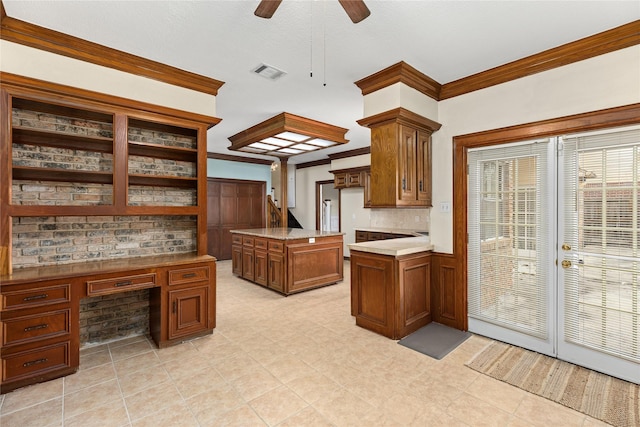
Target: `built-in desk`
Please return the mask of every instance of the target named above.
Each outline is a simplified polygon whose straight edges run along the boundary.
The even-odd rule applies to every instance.
[[[79,305],[82,298],[150,288],[149,328],[156,345],[163,347],[178,343],[186,339],[212,333],[215,326],[216,269],[215,258],[205,255],[181,254],[99,261],[15,270],[12,274],[0,276],[1,311],[0,316],[2,377],[0,387],[0,392],[4,393],[23,386],[71,374],[79,368]]]
[[[343,280],[343,233],[285,228],[232,230],[232,266],[233,274],[286,295],[336,283]]]
[[[431,254],[433,247],[428,237],[411,237],[350,244],[351,284],[351,314],[355,316],[357,325],[393,339],[399,339],[413,332],[431,321],[430,280]]]

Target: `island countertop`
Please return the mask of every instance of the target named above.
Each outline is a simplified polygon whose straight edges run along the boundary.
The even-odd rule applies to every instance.
[[[434,250],[429,238],[425,236],[426,237],[412,237],[372,241],[349,244],[348,246],[351,251],[358,251],[384,255],[395,256],[393,257]]]
[[[341,232],[299,229],[295,228],[258,228],[254,229],[244,229],[232,230],[229,232],[251,236],[283,240],[289,240],[313,238],[319,237],[340,236],[344,235],[346,233]]]

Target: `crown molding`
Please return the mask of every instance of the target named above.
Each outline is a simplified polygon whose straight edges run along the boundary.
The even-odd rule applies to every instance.
[[[402,61],[353,83],[360,88],[363,96],[365,95],[399,82],[403,83],[436,100],[440,98],[441,85],[437,82],[403,61]]]
[[[296,169],[302,169],[311,167],[328,165],[332,164],[330,159],[320,159],[322,160],[311,161],[298,164],[295,165]]]
[[[87,62],[189,89],[215,96],[224,82],[190,72],[124,52],[82,39],[12,18],[7,16],[3,4],[0,13],[0,39]]]
[[[443,85],[440,94],[440,100],[451,98],[461,95],[549,70],[632,46],[640,44],[640,19],[627,24],[569,43],[475,74]]]
[[[330,160],[334,160],[339,159],[353,157],[363,155],[370,154],[370,146],[366,146],[368,147],[364,147],[356,149],[330,154],[328,156]]]
[[[217,153],[207,152],[207,158],[212,159],[230,161],[236,162],[256,164],[265,165],[270,165],[275,161],[271,160],[260,159],[247,157],[224,154]]]
[[[434,132],[440,129],[442,125],[432,120],[401,107],[390,110],[358,120],[357,123],[365,127],[375,127],[389,123],[397,123],[404,124],[427,130]]]

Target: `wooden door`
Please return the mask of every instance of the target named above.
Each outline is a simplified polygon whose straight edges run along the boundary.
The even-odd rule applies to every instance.
[[[208,178],[208,208],[208,253],[220,260],[227,260],[232,258],[231,229],[263,228],[266,226],[266,182],[260,181],[250,181],[216,178]]]

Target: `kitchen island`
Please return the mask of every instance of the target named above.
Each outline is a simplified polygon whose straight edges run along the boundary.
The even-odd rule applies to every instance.
[[[428,237],[412,237],[349,244],[351,264],[351,314],[355,316],[357,325],[395,340],[410,334],[431,321],[430,274],[431,251],[433,247]]]
[[[232,270],[234,275],[283,294],[288,295],[343,281],[343,233],[311,230],[284,228],[264,228],[262,229],[252,229],[232,230]]]

